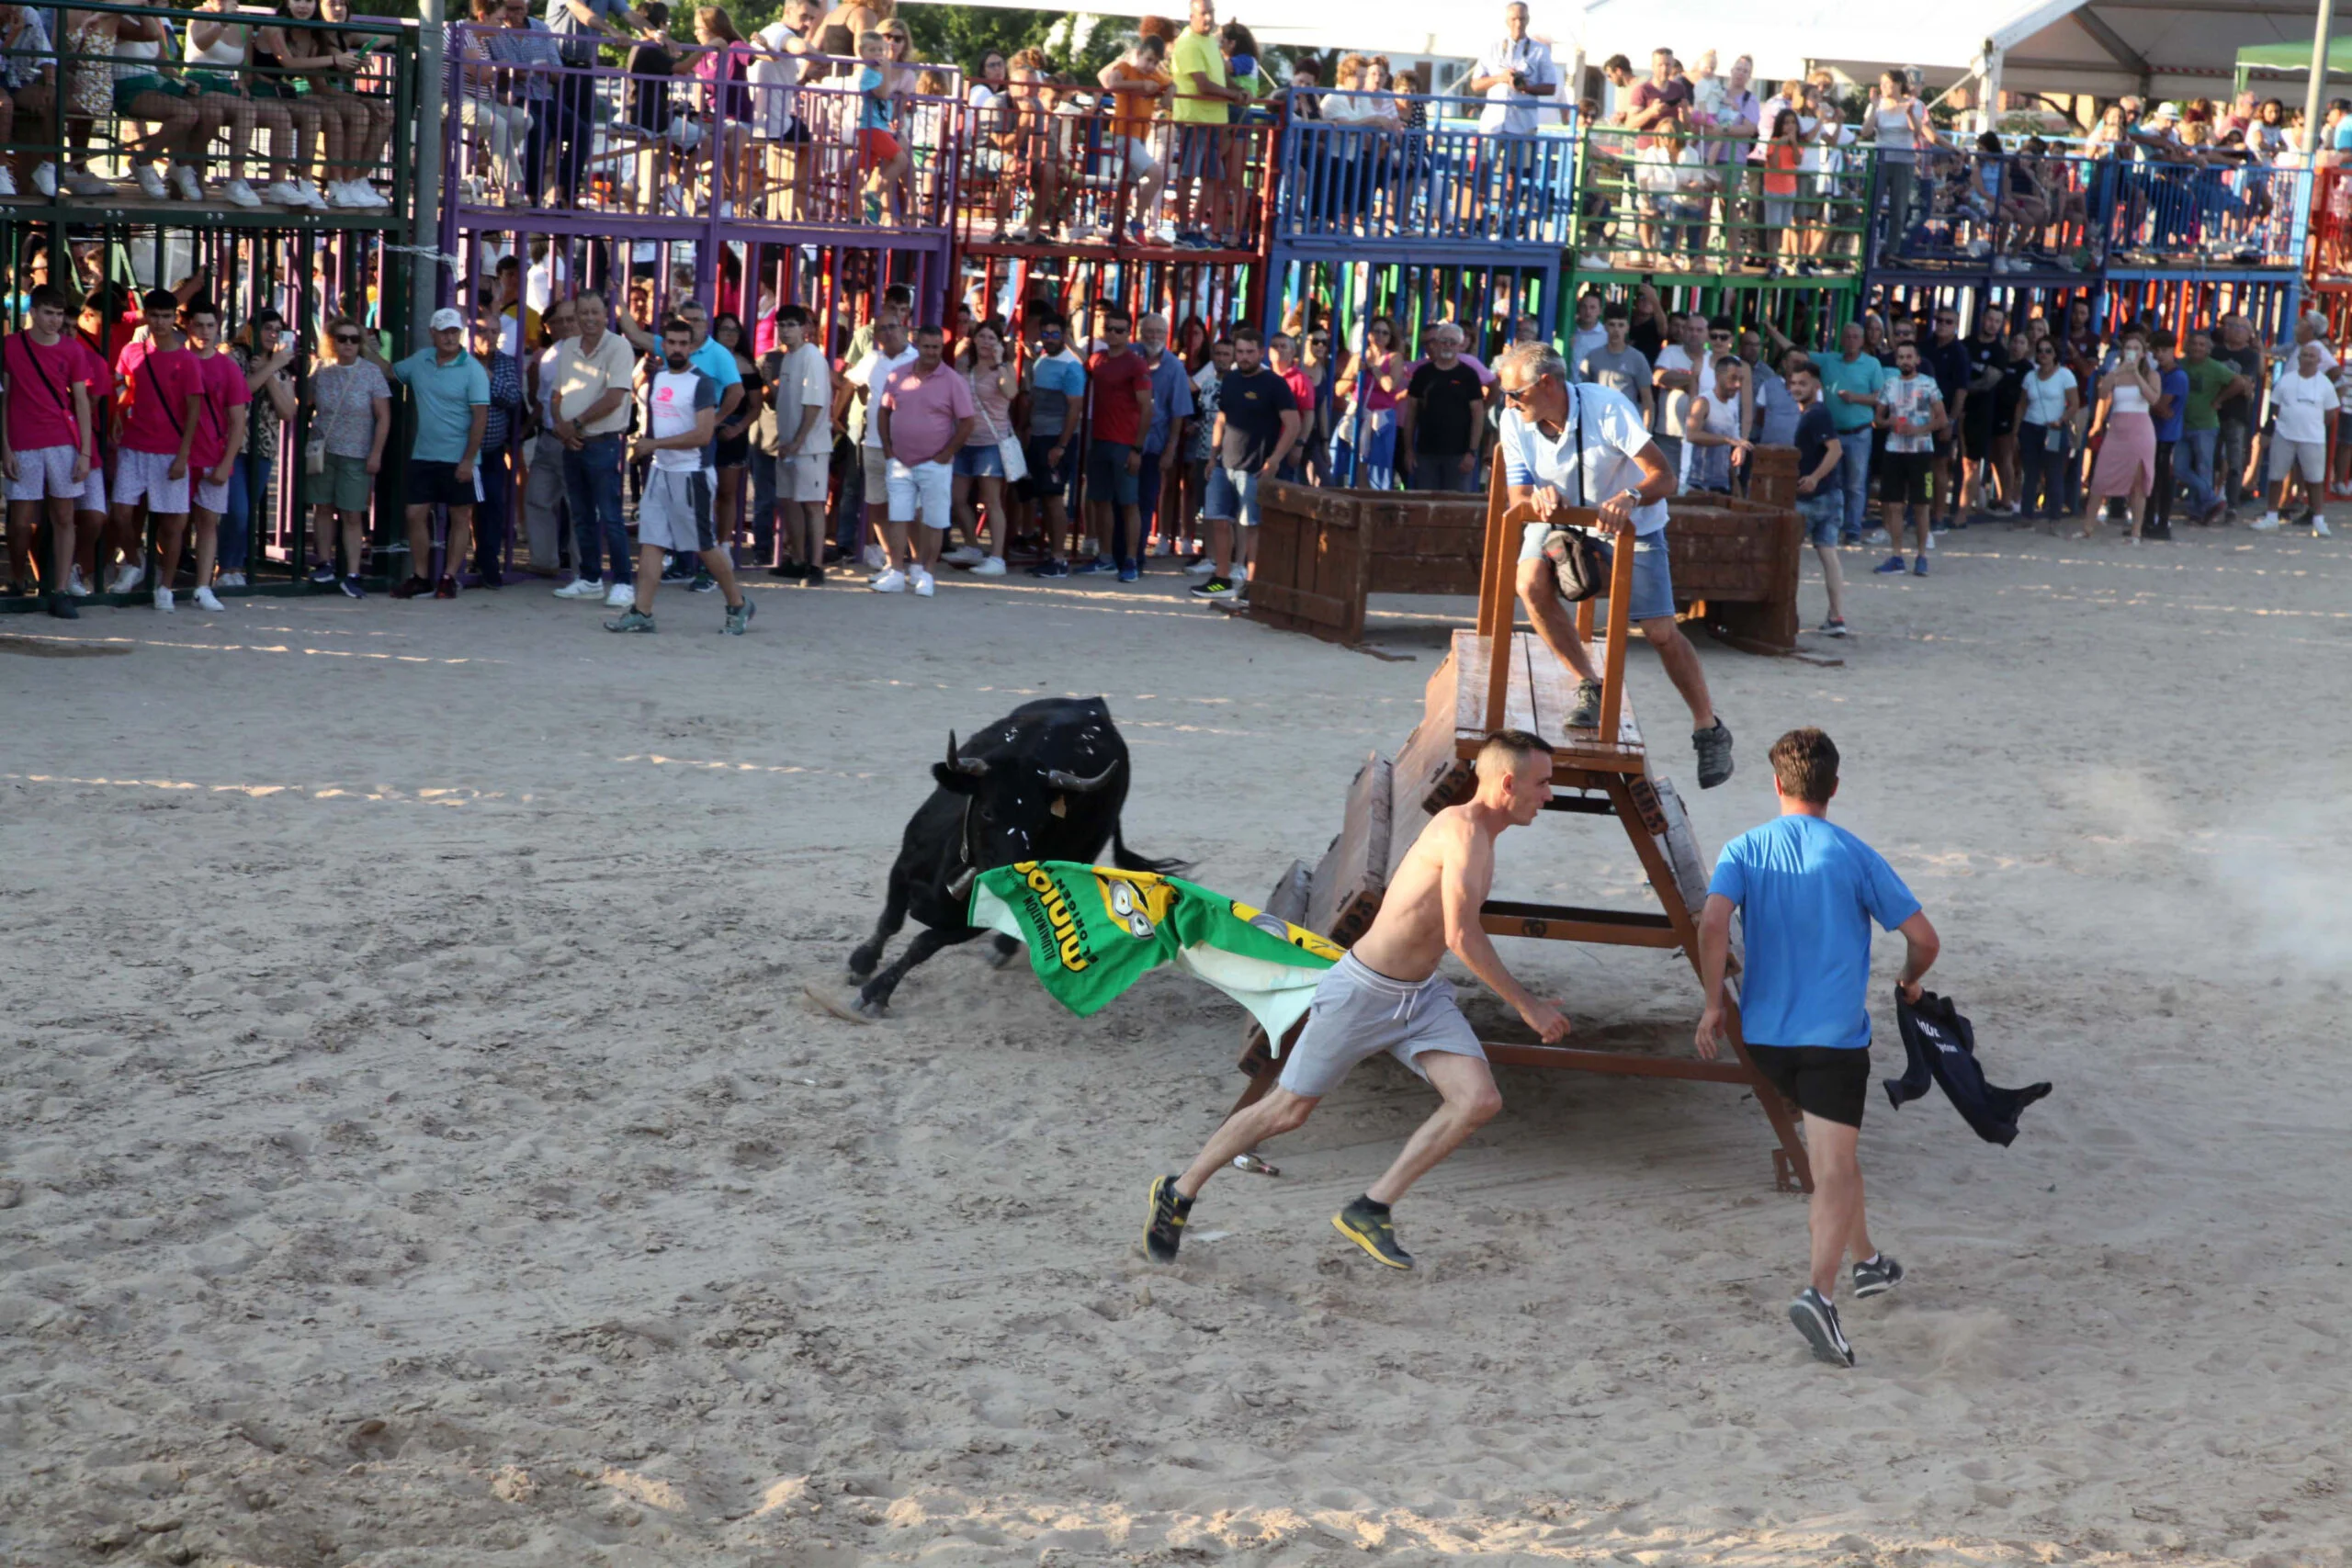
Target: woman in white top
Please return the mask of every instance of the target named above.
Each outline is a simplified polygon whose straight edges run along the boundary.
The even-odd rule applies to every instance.
[[[2127,496],[2128,541],[2139,543],[2145,501],[2154,483],[2156,445],[2152,412],[2162,395],[2160,377],[2143,334],[2136,327],[2123,333],[2118,366],[2102,378],[2088,438],[2097,444],[2104,434],[2086,492],[2086,513],[2080,536],[2087,538],[2097,534],[2107,497]]]
[[[2046,532],[2053,532],[2065,506],[2066,473],[2071,433],[2082,401],[2075,375],[2061,364],[2057,341],[2045,335],[2032,345],[2032,368],[2022,378],[2017,443],[2023,471],[2020,496],[2020,521],[2034,518],[2038,510]]]
[[[1887,216],[1886,244],[1889,253],[1900,252],[1907,236],[1915,183],[1917,149],[1936,140],[1924,106],[1911,92],[1906,73],[1890,69],[1882,75],[1879,91],[1867,107],[1860,135],[1874,144],[1882,172],[1882,207]]]
[[[1352,229],[1356,216],[1369,209],[1372,195],[1372,171],[1377,166],[1382,130],[1401,130],[1392,96],[1374,94],[1370,78],[1371,61],[1364,55],[1351,52],[1340,61],[1336,73],[1337,89],[1323,98],[1320,116],[1329,128],[1329,141],[1332,153],[1333,218],[1341,227]]]
[[[250,90],[248,61],[252,28],[222,19],[231,0],[202,0],[188,23],[185,49],[187,85],[202,89],[198,106],[209,108],[229,135],[228,175],[222,191],[234,204],[251,209],[268,203],[325,210],[324,197],[314,189],[294,183],[289,157],[296,124],[286,101],[268,96],[255,97]],[[243,175],[255,130],[268,132],[267,187],[257,195]]]

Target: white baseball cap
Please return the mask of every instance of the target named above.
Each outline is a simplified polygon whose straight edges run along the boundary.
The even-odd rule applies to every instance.
[[[445,307],[435,310],[430,319],[430,329],[435,332],[448,330],[464,330],[466,323],[464,316],[457,309]]]

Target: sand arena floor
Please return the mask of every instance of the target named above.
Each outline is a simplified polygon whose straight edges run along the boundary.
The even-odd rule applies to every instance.
[[[2195,533],[2178,547],[2061,544],[1999,529],[1952,536],[1936,578],[1857,581],[1842,668],[1704,651],[1740,773],[1702,796],[1656,660],[1634,654],[1634,698],[1709,849],[1771,810],[1764,747],[1800,721],[1829,728],[1849,759],[1837,816],[1888,852],[1945,933],[1937,982],[1962,998],[1997,1077],[2057,1082],[2009,1151],[1979,1144],[1939,1099],[1871,1115],[1862,1138],[1876,1232],[1914,1278],[1848,1315],[1860,1368],[1814,1365],[1781,1314],[1803,1272],[1802,1201],[1772,1192],[1764,1120],[1737,1090],[1502,1070],[1507,1111],[1398,1211],[1422,1272],[1385,1275],[1328,1226],[1431,1103],[1400,1071],[1370,1066],[1274,1154],[1281,1178],[1226,1177],[1204,1199],[1182,1267],[1154,1271],[1136,1247],[1145,1181],[1185,1157],[1234,1094],[1238,1010],[1167,973],[1084,1022],[964,948],[915,973],[883,1027],[818,1017],[799,997],[868,929],[897,837],[945,741],[1035,693],[1105,693],[1135,753],[1129,840],[1249,898],[1331,835],[1353,762],[1404,739],[1455,603],[1377,601],[1386,661],[1226,620],[1176,586],[949,582],[933,603],[766,586],[750,638],[719,638],[718,600],[664,592],[656,638],[607,637],[594,613],[519,588],[450,604],[246,599],[220,616],[125,611],[0,623],[0,874],[9,946],[0,1099],[0,1561],[390,1568],[602,1564],[1589,1562],[1682,1564],[2345,1563],[2352,1533],[2343,1031],[2351,545]],[[1672,956],[1506,942],[1505,958],[1560,995],[1586,1039],[1686,1050],[1696,991]],[[1609,823],[1548,819],[1505,840],[1503,894],[1639,902],[1637,867]]]

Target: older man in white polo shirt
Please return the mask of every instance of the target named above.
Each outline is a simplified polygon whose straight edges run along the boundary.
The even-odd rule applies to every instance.
[[[1536,156],[1536,106],[1557,99],[1562,79],[1548,45],[1527,36],[1528,6],[1515,0],[1505,7],[1505,36],[1489,46],[1481,56],[1468,86],[1488,100],[1478,120],[1482,133],[1514,139],[1495,144],[1493,164],[1501,182],[1491,190],[1497,214],[1517,214],[1521,205],[1518,186],[1533,171]],[[1502,222],[1532,221],[1533,213],[1523,219],[1503,218]]]
[[[1555,345],[1536,341],[1513,344],[1497,362],[1498,384],[1507,404],[1499,430],[1510,503],[1532,502],[1545,519],[1562,508],[1597,508],[1604,532],[1630,541],[1634,553],[1628,619],[1640,628],[1690,710],[1701,788],[1713,788],[1733,774],[1732,734],[1713,711],[1700,659],[1676,625],[1666,536],[1668,498],[1677,489],[1674,476],[1631,401],[1607,388],[1573,382]],[[1554,570],[1541,546],[1554,524],[1539,522],[1525,526],[1517,571],[1517,590],[1544,641],[1579,675],[1577,703],[1566,727],[1588,729],[1599,722],[1601,691],[1598,669],[1557,590]]]

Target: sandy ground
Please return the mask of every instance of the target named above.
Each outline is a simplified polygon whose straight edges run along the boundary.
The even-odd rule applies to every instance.
[[[2343,1000],[2348,545],[2195,533],[2179,547],[2062,545],[2001,530],[1954,536],[1935,579],[1857,581],[1842,668],[1705,651],[1740,773],[1702,796],[1655,659],[1635,655],[1635,698],[1709,849],[1770,810],[1764,747],[1784,727],[1825,723],[1849,759],[1838,818],[1877,842],[1926,900],[1996,1077],[2058,1083],[2009,1151],[1978,1143],[1939,1098],[1870,1117],[1862,1140],[1877,1233],[1914,1279],[1849,1314],[1859,1370],[1814,1364],[1781,1314],[1803,1272],[1803,1201],[1772,1192],[1762,1115],[1724,1088],[1503,1070],[1507,1111],[1398,1211],[1420,1273],[1380,1272],[1328,1226],[1431,1102],[1404,1074],[1374,1063],[1274,1155],[1280,1179],[1229,1175],[1205,1195],[1182,1267],[1155,1271],[1136,1248],[1145,1182],[1186,1157],[1234,1094],[1238,1010],[1166,973],[1089,1022],[961,949],[913,975],[889,1023],[858,1030],[799,999],[869,927],[897,836],[945,740],[1036,693],[1106,693],[1136,759],[1129,840],[1247,897],[1329,838],[1355,759],[1403,742],[1453,603],[1382,601],[1375,622],[1395,662],[1230,621],[1174,587],[950,583],[934,603],[763,587],[752,637],[718,637],[718,601],[664,593],[658,638],[609,638],[591,612],[519,589],[445,604],[246,599],[220,617],[124,611],[0,624],[0,867],[9,952],[0,1109],[0,1562],[268,1565],[1412,1562],[2335,1564],[2350,1560]],[[1589,1038],[1686,1049],[1695,988],[1675,957],[1514,942],[1505,957],[1559,993]],[[1551,819],[1506,840],[1505,893],[1636,900],[1636,865],[1608,823]]]

